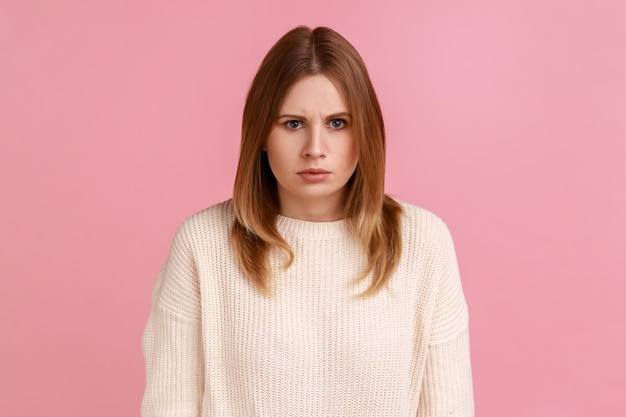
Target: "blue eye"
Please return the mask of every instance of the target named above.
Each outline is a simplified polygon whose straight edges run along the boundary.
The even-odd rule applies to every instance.
[[[293,129],[298,129],[302,127],[302,125],[301,121],[297,120],[288,120],[285,124],[288,128]]]
[[[346,127],[346,121],[341,119],[332,119],[329,124],[332,129],[341,129],[345,127]]]

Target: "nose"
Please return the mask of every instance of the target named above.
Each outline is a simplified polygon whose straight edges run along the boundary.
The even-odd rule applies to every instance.
[[[318,126],[314,126],[309,129],[303,149],[303,156],[309,158],[323,158],[326,156],[325,141],[325,132],[323,127]]]

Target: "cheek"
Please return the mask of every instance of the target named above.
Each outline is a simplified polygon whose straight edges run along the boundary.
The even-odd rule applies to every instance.
[[[277,146],[276,139],[270,135],[263,145],[263,149],[266,153],[270,165],[274,165],[277,159],[277,152],[281,147]]]
[[[289,164],[289,160],[288,156],[283,147],[279,146],[274,142],[269,142],[266,150],[269,164],[271,169],[275,176],[280,176],[282,172],[286,170]]]
[[[356,167],[357,164],[359,159],[360,153],[360,148],[356,140],[353,140],[347,152],[347,160],[348,158],[355,167]]]

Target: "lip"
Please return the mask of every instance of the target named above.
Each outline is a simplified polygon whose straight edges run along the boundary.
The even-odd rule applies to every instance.
[[[329,172],[323,169],[315,168],[312,168],[308,169],[298,172],[298,174],[328,174]]]
[[[303,180],[310,183],[314,183],[321,182],[325,180],[329,177],[331,173],[323,169],[313,168],[301,171],[297,173]]]

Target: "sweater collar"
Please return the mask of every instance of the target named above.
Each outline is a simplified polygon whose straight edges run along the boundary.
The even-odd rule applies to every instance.
[[[328,222],[318,222],[306,221],[278,215],[276,221],[278,231],[283,235],[302,237],[314,238],[343,237],[350,236],[347,219]]]

